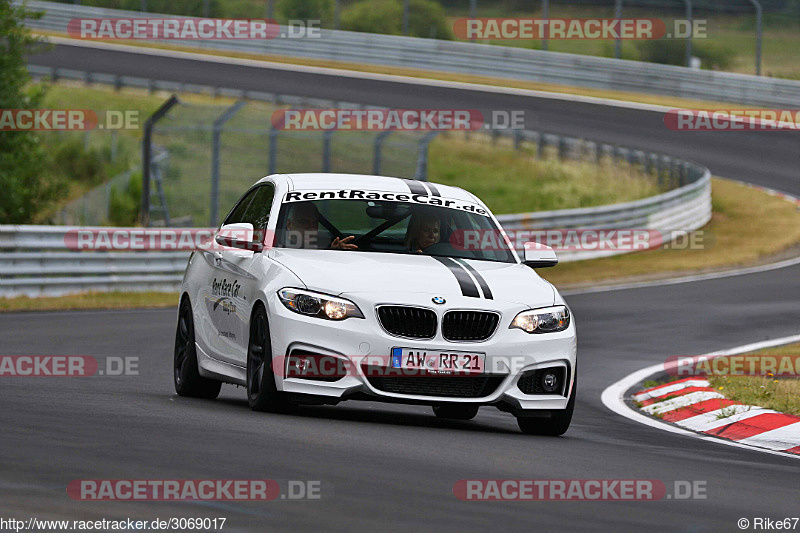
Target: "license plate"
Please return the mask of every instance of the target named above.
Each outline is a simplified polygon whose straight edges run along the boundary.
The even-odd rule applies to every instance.
[[[485,354],[466,352],[431,350],[423,350],[397,347],[392,349],[391,368],[405,369],[440,374],[480,374],[484,372]]]

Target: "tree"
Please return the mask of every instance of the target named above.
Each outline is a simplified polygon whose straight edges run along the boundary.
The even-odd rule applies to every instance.
[[[342,13],[342,29],[360,32],[401,35],[402,31],[404,6],[402,0],[362,0],[348,6]],[[445,10],[441,5],[432,0],[409,0],[409,35],[419,37],[429,37],[448,40],[452,38],[451,28],[447,21]]]
[[[332,19],[331,15],[333,11],[333,0],[281,0],[278,5],[278,11],[282,18],[289,20],[317,20],[326,21]]]
[[[37,212],[58,193],[58,189],[44,175],[46,155],[38,134],[30,131],[0,131],[0,223],[30,223]],[[31,86],[25,56],[40,40],[33,37],[24,25],[24,20],[35,15],[26,10],[24,6],[12,6],[9,0],[0,0],[0,78],[0,110],[33,109],[39,105],[44,93],[42,86]]]

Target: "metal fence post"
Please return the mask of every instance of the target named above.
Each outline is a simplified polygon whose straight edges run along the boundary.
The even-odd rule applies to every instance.
[[[211,184],[210,207],[210,227],[216,227],[217,225],[219,198],[220,163],[220,140],[222,131],[224,124],[228,121],[245,105],[245,101],[240,100],[225,110],[214,122],[212,128],[212,161]]]
[[[689,35],[686,42],[686,66],[689,67],[691,66],[692,49],[693,29],[693,17],[692,0],[684,0],[686,7],[686,17],[689,23]]]
[[[756,60],[756,75],[761,76],[761,59],[762,37],[762,7],[759,0],[749,0],[756,10]]]
[[[402,29],[403,35],[407,36],[409,32],[409,11],[410,7],[409,6],[410,0],[404,0],[403,7],[403,18]]]
[[[386,139],[394,130],[386,130],[377,135],[374,144],[373,171],[373,175],[381,175],[382,157],[382,146]]]
[[[542,0],[542,19],[549,20],[549,0]],[[541,39],[542,43],[542,50],[547,51],[548,49],[549,23],[548,24]]]
[[[437,131],[429,131],[420,142],[417,164],[417,167],[414,179],[423,181],[427,181],[428,151],[429,144],[439,132]]]
[[[470,0],[469,3],[469,16],[472,20],[473,19],[477,18],[477,0]],[[476,40],[473,38],[469,39],[474,42]]]
[[[614,17],[617,21],[617,33],[618,35],[615,41],[615,58],[620,59],[621,57],[621,40],[619,36],[619,31],[621,24],[620,20],[622,16],[622,12],[623,0],[615,0],[615,12]]]
[[[545,143],[545,134],[542,132],[537,132],[537,154],[536,152],[537,159],[541,159],[544,157]]]
[[[142,150],[142,186],[141,209],[140,217],[143,227],[149,227],[150,195],[150,183],[152,152],[152,131],[156,123],[165,116],[170,109],[180,101],[174,93],[170,98],[149,117],[145,123],[143,131]]]
[[[118,130],[111,130],[111,139],[110,158],[112,162],[116,161],[118,153]]]
[[[335,0],[334,21],[334,29],[339,30],[340,28],[340,22],[341,4],[341,0]]]

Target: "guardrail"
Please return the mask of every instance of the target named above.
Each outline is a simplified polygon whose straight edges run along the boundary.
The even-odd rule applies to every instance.
[[[330,30],[321,30],[319,38],[277,38],[269,40],[204,40],[182,41],[180,45],[209,49],[256,54],[264,54],[352,63],[393,66],[584,87],[665,95],[700,100],[727,101],[756,106],[779,107],[794,107],[800,99],[800,81],[789,80],[705,70],[698,70],[659,64],[474,43]],[[160,17],[164,15],[29,0],[28,5],[32,11],[46,11],[42,18],[26,22],[31,27],[66,34],[68,22],[74,18]],[[286,35],[286,27],[281,27],[281,34]]]
[[[67,251],[66,233],[79,228],[70,226],[20,226],[0,225],[0,296],[52,296],[87,291],[173,291],[179,287],[189,252],[146,251],[136,252]],[[690,183],[672,191],[650,198],[616,205],[513,215],[502,215],[498,217],[505,230],[567,228],[629,228],[668,231],[688,231],[700,228],[711,219],[711,195],[710,174],[707,169],[691,166],[689,170]],[[598,257],[625,252],[604,250],[559,253],[560,260],[568,261]]]

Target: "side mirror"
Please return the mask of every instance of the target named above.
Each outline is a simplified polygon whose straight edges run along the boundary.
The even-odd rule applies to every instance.
[[[535,242],[526,242],[524,245],[524,258],[523,263],[532,268],[538,268],[551,267],[558,264],[558,259],[555,252],[551,247]]]
[[[222,246],[257,252],[263,251],[264,247],[263,242],[253,242],[254,232],[253,224],[248,223],[236,223],[222,226],[215,237],[215,242]]]

